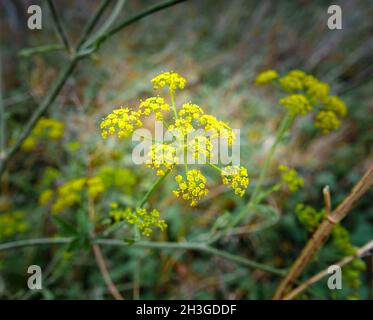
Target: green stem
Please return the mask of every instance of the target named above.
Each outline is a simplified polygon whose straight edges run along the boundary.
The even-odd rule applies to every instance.
[[[255,204],[257,200],[257,196],[261,189],[265,179],[272,159],[276,149],[279,143],[280,143],[291,124],[294,118],[294,117],[290,115],[287,113],[286,115],[281,122],[281,123],[277,132],[274,143],[273,143],[265,160],[265,162],[260,173],[258,180],[256,183],[254,190],[249,201],[248,206]]]
[[[61,44],[49,44],[51,45],[46,45],[30,48],[26,48],[19,51],[18,54],[19,57],[26,58],[31,56],[35,54],[44,53],[54,51],[64,50],[64,46]]]
[[[220,172],[222,171],[222,169],[215,165],[211,163],[208,163],[208,165]]]
[[[285,271],[274,267],[232,254],[223,250],[220,250],[204,244],[189,242],[161,242],[139,241],[131,245],[131,247],[145,248],[164,249],[187,250],[192,250],[199,251],[222,257],[223,258],[244,266],[255,269],[259,269],[267,272],[281,276],[285,275]],[[68,244],[73,238],[42,238],[40,239],[22,240],[0,244],[0,251],[4,251],[18,248],[41,245],[62,244]],[[128,247],[129,245],[121,240],[109,239],[94,239],[93,244],[112,246]]]
[[[98,49],[99,45],[86,50],[79,51],[71,60],[69,64],[52,86],[52,87],[48,92],[46,97],[35,111],[26,125],[24,130],[16,142],[10,149],[11,150],[5,152],[0,159],[0,178],[5,170],[6,166],[9,161],[20,148],[23,142],[27,137],[35,125],[37,121],[53,102],[63,86],[67,79],[73,71],[76,65],[79,60],[88,56],[93,53]],[[168,1],[152,6],[124,21],[118,25],[118,26],[96,39],[96,43],[99,44],[122,29],[153,13],[161,10],[186,0],[174,0],[172,1]],[[88,27],[81,38],[77,47],[78,49],[85,42],[87,37],[99,19],[103,12],[110,0],[106,0],[103,4],[90,22]]]
[[[163,176],[159,177],[148,191],[144,196],[142,200],[141,200],[139,204],[139,208],[141,208],[145,205],[152,194],[158,187],[160,185],[170,172],[172,170],[168,169]]]
[[[258,194],[257,198],[257,202],[260,203],[262,199],[266,198],[267,197],[272,193],[279,190],[283,185],[283,183],[281,182],[278,183],[272,186],[266,190],[263,191]]]
[[[247,209],[251,209],[253,205],[257,204],[258,200],[258,193],[259,195],[264,181],[267,175],[268,170],[272,159],[276,149],[279,143],[280,143],[291,124],[294,118],[294,117],[287,113],[281,122],[276,135],[275,140],[270,149],[263,166],[253,192],[248,203],[246,207],[239,212],[223,230],[212,238],[209,242],[209,244],[219,239],[227,233],[227,231],[233,228],[244,218],[247,213]]]
[[[178,116],[176,107],[174,98],[174,94],[170,91],[171,105],[174,112],[175,120],[178,119]]]
[[[68,78],[73,71],[78,61],[78,58],[73,58],[70,62],[60,74],[57,80],[56,80],[44,99],[37,109],[34,111],[31,117],[25,126],[17,141],[10,149],[6,154],[4,159],[0,164],[0,175],[2,174],[8,161],[11,159],[21,146],[23,142],[29,135],[37,122],[51,104],[53,102]]]
[[[87,40],[84,44],[85,47],[89,46],[93,44],[98,39],[109,30],[116,20],[117,18],[120,14],[126,2],[126,0],[117,0],[117,1],[110,15],[104,22],[100,27],[98,31],[94,33],[94,35]]]
[[[57,13],[56,9],[52,0],[47,0],[47,3],[50,9],[57,32],[62,41],[65,48],[66,48],[67,52],[71,53],[71,47],[69,43],[69,41],[59,16]]]
[[[3,78],[2,65],[2,55],[1,46],[0,48],[0,159],[5,156],[5,143],[6,139],[5,134],[6,134],[5,129],[5,113],[3,99],[3,87],[2,82]]]
[[[105,40],[129,25],[151,14],[169,7],[182,2],[187,1],[185,0],[169,0],[161,3],[156,4],[147,8],[143,11],[139,13],[134,15],[128,19],[125,20],[121,22],[115,27],[102,35],[95,41],[96,43],[95,45],[97,49],[98,48],[100,47],[101,43],[105,41]]]
[[[76,46],[76,50],[78,51],[82,46],[85,42],[92,31],[96,25],[103,13],[111,2],[110,0],[103,0],[100,5],[98,9],[86,26]]]

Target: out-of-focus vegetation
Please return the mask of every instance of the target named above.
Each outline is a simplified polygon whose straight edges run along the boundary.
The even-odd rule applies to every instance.
[[[267,201],[276,210],[252,212],[236,234],[226,236],[214,244],[217,248],[281,269],[288,268],[310,236],[300,222],[302,215],[299,204],[311,206],[321,220],[324,206],[322,188],[329,184],[333,209],[343,199],[373,161],[373,128],[371,33],[371,15],[368,1],[338,1],[343,10],[343,30],[329,30],[326,25],[328,1],[206,1],[185,2],[145,18],[111,38],[87,60],[81,62],[55,101],[12,160],[1,180],[0,211],[0,242],[47,237],[71,236],[78,231],[75,226],[91,227],[86,218],[94,206],[96,223],[95,234],[102,234],[113,202],[134,208],[155,180],[152,170],[132,164],[130,140],[102,140],[99,127],[101,120],[116,107],[137,105],[139,99],[153,95],[149,81],[161,71],[174,70],[188,79],[188,84],[178,97],[179,102],[191,99],[206,110],[241,130],[241,164],[247,168],[252,182],[242,199],[217,182],[214,170],[206,171],[210,194],[197,206],[192,208],[171,195],[176,184],[172,179],[162,185],[150,199],[150,207],[156,207],[168,225],[166,232],[154,231],[150,240],[177,242],[198,239],[216,225],[246,205],[284,111],[278,103],[279,94],[270,87],[255,87],[254,80],[259,71],[272,68],[283,74],[292,69],[301,69],[332,85],[332,90],[346,102],[348,112],[339,129],[326,135],[321,134],[308,116],[297,119],[290,133],[279,147],[271,164],[267,185],[279,178],[278,165],[284,164],[297,170],[304,180],[303,187],[294,194],[281,187]],[[271,297],[280,277],[201,252],[184,250],[158,250],[133,246],[123,247],[102,247],[112,280],[125,298],[161,299],[262,299]],[[66,63],[67,55],[62,50],[30,55],[19,53],[21,49],[59,42],[45,1],[2,1],[0,15],[3,97],[6,120],[6,144],[13,144],[30,115],[43,98],[59,71]],[[93,299],[111,298],[87,243],[81,239],[71,244],[40,246],[0,252],[0,298]],[[359,247],[373,238],[373,190],[369,190],[336,232],[337,243],[328,241],[301,277],[307,278],[343,257],[338,247],[338,238],[350,236],[352,245]],[[77,42],[85,24],[97,7],[98,1],[55,1],[71,41]],[[344,299],[358,293],[361,299],[372,299],[372,257],[367,257],[367,271],[362,273],[357,292],[346,284],[341,291],[330,291],[323,279],[299,298]],[[39,292],[26,291],[27,267],[32,264],[40,265],[44,271],[44,289]],[[27,6],[38,2],[43,10],[43,31],[27,30]],[[152,1],[127,0],[119,16],[138,12]],[[130,231],[127,227],[112,231],[111,236],[126,242]],[[53,191],[65,188],[60,197],[50,202]]]

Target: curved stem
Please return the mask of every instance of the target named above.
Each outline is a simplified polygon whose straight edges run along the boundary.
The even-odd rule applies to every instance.
[[[281,123],[276,134],[275,140],[271,147],[267,156],[265,160],[265,162],[259,175],[258,181],[257,181],[253,192],[249,201],[248,206],[249,206],[256,203],[258,194],[259,193],[262,186],[267,175],[268,170],[272,159],[276,149],[278,145],[281,141],[283,139],[284,135],[290,126],[294,118],[294,117],[290,115],[287,113],[286,115],[281,122]]]
[[[253,192],[247,204],[231,221],[223,230],[219,232],[208,241],[210,243],[214,242],[218,240],[225,235],[226,235],[229,230],[233,228],[244,218],[247,213],[247,209],[251,209],[253,205],[257,204],[258,200],[262,200],[261,193],[261,189],[264,181],[267,175],[268,170],[272,159],[278,145],[280,143],[291,124],[295,116],[292,116],[287,113],[284,118],[283,118],[277,131],[275,139],[272,145],[266,158]]]
[[[171,105],[174,112],[175,120],[178,119],[178,115],[176,107],[174,98],[174,94],[170,91],[170,93]]]
[[[145,248],[164,249],[189,250],[194,250],[204,252],[221,257],[241,265],[255,269],[259,269],[276,275],[283,276],[285,271],[277,268],[235,255],[226,251],[217,249],[210,246],[199,243],[189,242],[161,242],[139,241],[131,245],[131,247]],[[39,245],[62,244],[68,244],[72,239],[70,238],[43,238],[39,239],[23,240],[0,244],[0,251],[10,250],[11,249],[32,246]],[[92,244],[114,246],[128,247],[129,245],[121,240],[109,239],[94,239]]]
[[[140,201],[139,206],[141,208],[145,205],[152,194],[158,187],[167,176],[170,172],[171,171],[170,169],[166,171],[164,175],[158,178],[149,190],[144,196],[142,200]]]
[[[85,28],[82,35],[78,41],[76,48],[77,52],[80,49],[87,39],[87,38],[94,28],[102,15],[110,3],[110,0],[103,0],[100,5],[98,9]]]
[[[71,47],[66,33],[61,20],[54,5],[53,0],[47,0],[47,3],[50,9],[57,32],[67,52],[71,53]]]
[[[56,79],[51,88],[42,102],[32,115],[22,132],[13,146],[3,154],[0,160],[0,177],[2,176],[9,161],[20,148],[23,142],[31,132],[37,121],[53,102],[68,78],[75,68],[76,65],[79,60],[84,58],[95,52],[99,47],[99,45],[109,37],[113,35],[122,29],[136,22],[149,15],[184,1],[186,0],[174,0],[170,1],[166,1],[152,6],[122,22],[118,26],[99,37],[96,41],[96,45],[93,47],[86,50],[80,50],[74,55],[69,64],[61,73],[60,77]],[[79,41],[78,48],[85,42],[87,37],[101,16],[105,8],[109,4],[110,0],[104,0],[103,4],[93,18],[89,23],[88,27]]]

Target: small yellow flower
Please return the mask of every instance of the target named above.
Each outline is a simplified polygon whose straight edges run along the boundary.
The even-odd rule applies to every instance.
[[[98,177],[94,177],[87,179],[87,183],[88,193],[92,198],[96,198],[97,196],[103,192],[104,192],[105,188],[103,182],[101,178],[97,176]]]
[[[152,79],[151,81],[155,90],[162,88],[167,85],[169,86],[170,93],[174,93],[177,88],[182,89],[184,89],[186,83],[186,79],[185,79],[178,74],[174,72],[170,71],[172,72],[164,72]]]
[[[333,130],[335,130],[339,128],[341,122],[333,111],[321,111],[316,114],[315,121],[315,127],[320,128],[324,134],[326,134]]]
[[[347,108],[345,103],[337,96],[329,96],[325,99],[324,104],[326,108],[326,109],[334,112],[339,115],[339,116],[344,117],[347,115]]]
[[[224,185],[231,185],[228,187],[230,187],[234,190],[235,194],[239,195],[241,198],[244,195],[249,183],[249,179],[247,169],[244,167],[240,166],[228,166],[224,168],[223,168],[221,172],[222,181]]]
[[[28,226],[24,221],[25,217],[25,213],[22,211],[13,211],[15,212],[1,213],[0,216],[0,240],[4,238],[11,237],[19,233],[23,233],[28,230]]]
[[[303,81],[303,79],[296,74],[295,75],[289,73],[278,80],[281,86],[284,90],[288,92],[292,92],[296,91],[303,90],[304,86]]]
[[[293,169],[291,169],[285,165],[282,164],[278,166],[281,173],[281,179],[283,183],[287,185],[290,191],[293,192],[297,190],[302,187],[304,182],[303,178],[299,176],[297,172]]]
[[[274,70],[267,70],[258,74],[254,82],[257,85],[261,85],[266,84],[278,78],[279,77],[278,73]]]
[[[324,101],[328,96],[330,89],[329,85],[326,83],[321,81],[317,81],[308,86],[307,94],[310,96],[313,103],[317,103],[319,101]]]
[[[148,154],[148,159],[145,164],[150,168],[158,170],[159,175],[164,175],[164,170],[172,170],[175,165],[179,163],[179,159],[177,156],[177,152],[176,148],[170,145],[161,143],[154,143],[151,147],[151,149]]]
[[[34,138],[31,135],[25,139],[21,146],[21,149],[24,151],[30,151],[34,149],[37,143],[36,139]]]
[[[154,209],[150,212],[144,208],[138,208],[134,210],[130,208],[127,208],[123,210],[117,207],[112,209],[109,213],[109,215],[115,224],[121,221],[125,221],[132,225],[135,225],[141,232],[144,236],[149,237],[153,231],[152,227],[158,227],[161,231],[165,231],[167,225],[165,221],[161,219],[158,210]]]
[[[100,127],[102,130],[102,136],[105,140],[109,135],[113,135],[116,133],[119,138],[123,138],[127,137],[133,133],[135,129],[142,126],[142,122],[140,118],[142,114],[142,111],[135,111],[131,109],[127,108],[120,108],[114,110],[101,122]]]
[[[211,138],[218,138],[222,137],[227,140],[228,144],[231,145],[234,141],[236,137],[235,134],[229,125],[223,121],[221,121],[217,120],[215,116],[205,114],[200,117],[199,121],[206,131],[207,132],[211,134]]]
[[[181,198],[187,201],[190,201],[190,206],[196,206],[201,199],[208,194],[208,190],[206,187],[206,179],[204,175],[199,170],[191,169],[193,170],[188,170],[186,176],[186,181],[181,175],[177,175],[175,179],[179,186],[180,187],[172,192],[176,197]]]
[[[280,104],[284,105],[285,109],[287,109],[291,115],[295,116],[298,115],[304,116],[305,115],[309,112],[313,110],[312,106],[308,100],[304,95],[300,94],[294,94],[287,96],[279,100]]]
[[[40,194],[39,199],[39,204],[42,206],[44,206],[50,201],[54,194],[53,190],[49,189],[47,189]]]
[[[170,110],[170,106],[165,102],[163,98],[162,98],[158,96],[156,97],[147,98],[145,101],[141,101],[140,104],[139,108],[143,116],[148,116],[152,113],[154,113],[157,120],[163,120],[163,117],[162,112],[168,111]]]

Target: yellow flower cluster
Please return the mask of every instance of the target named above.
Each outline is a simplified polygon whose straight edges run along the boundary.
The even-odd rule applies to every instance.
[[[324,134],[326,134],[333,130],[336,130],[340,125],[340,121],[337,117],[335,113],[331,111],[321,111],[316,114],[315,121],[315,127],[320,128]]]
[[[177,150],[173,146],[161,143],[154,143],[151,147],[151,149],[148,154],[148,159],[145,164],[150,168],[157,170],[157,175],[162,177],[165,173],[165,170],[171,170],[175,165],[179,163],[179,159],[177,156]]]
[[[88,178],[86,182],[87,183],[87,187],[88,193],[90,197],[95,198],[100,194],[105,191],[105,188],[103,182],[101,178],[97,176],[97,177]]]
[[[217,118],[211,115],[206,115],[206,114],[202,116],[201,116],[199,121],[206,131],[206,132],[210,132],[212,140],[214,138],[222,137],[226,139],[229,145],[232,145],[236,137],[234,132],[232,130],[229,125],[222,121],[217,120]]]
[[[134,111],[127,108],[121,108],[113,110],[102,122],[100,126],[102,130],[102,137],[107,139],[108,135],[113,135],[116,133],[119,138],[123,138],[127,137],[133,133],[135,129],[141,127],[142,123],[140,119],[141,111]]]
[[[266,84],[278,78],[279,77],[278,73],[274,70],[265,70],[267,71],[260,72],[257,76],[255,80],[255,84],[258,85]]]
[[[293,192],[297,190],[302,187],[304,182],[303,178],[299,176],[297,172],[293,169],[291,169],[285,165],[282,164],[278,166],[281,173],[281,179],[283,183],[287,185],[290,191]]]
[[[295,210],[296,215],[299,221],[307,230],[307,231],[312,232],[318,227],[324,217],[325,213],[325,210],[323,209],[319,211],[310,206],[306,205],[302,203],[298,203]]]
[[[302,115],[302,116],[306,115],[309,111],[312,111],[312,107],[310,103],[306,97],[304,95],[300,94],[292,94],[287,96],[280,99],[279,102],[281,104],[288,110],[290,114],[294,116],[298,115]]]
[[[190,102],[182,104],[181,109],[177,110],[174,99],[174,93],[176,89],[183,89],[187,81],[175,72],[164,72],[151,80],[156,90],[168,85],[171,96],[172,107],[161,97],[152,97],[140,102],[138,111],[128,108],[116,109],[101,122],[102,136],[105,138],[114,134],[121,138],[126,137],[143,125],[142,117],[154,114],[156,119],[161,120],[166,127],[173,135],[174,141],[170,144],[153,141],[147,154],[148,159],[145,163],[148,167],[155,170],[158,176],[164,176],[166,172],[171,170],[177,165],[181,163],[180,154],[184,155],[183,160],[189,160],[188,155],[192,154],[194,159],[199,163],[204,159],[208,163],[213,155],[213,140],[222,138],[226,140],[228,145],[232,145],[236,137],[234,132],[228,124],[219,120],[214,115],[205,114],[204,110],[199,106]],[[180,174],[176,177],[179,184],[179,188],[173,191],[176,196],[189,201],[194,207],[202,197],[208,193],[205,185],[206,179],[199,170],[190,170],[185,166],[186,181],[185,182]],[[236,193],[242,195],[248,184],[247,170],[241,188],[237,189],[241,183],[237,180],[233,185],[237,184]],[[278,77],[277,72],[272,78]],[[168,117],[164,116],[167,111]],[[173,114],[169,112],[172,108]],[[267,78],[272,75],[267,74]]]
[[[234,190],[235,194],[239,195],[241,198],[244,195],[246,190],[249,183],[249,179],[247,170],[245,167],[239,166],[228,166],[224,168],[223,168],[221,172],[222,181],[224,185],[228,185],[228,183],[233,190]]]
[[[13,212],[5,213],[1,213],[0,216],[0,239],[11,237],[18,233],[24,233],[28,228],[27,224],[24,221],[25,215],[23,211],[15,211]]]
[[[324,104],[325,104],[327,110],[329,110],[342,117],[346,116],[347,114],[347,108],[345,103],[337,96],[329,96],[324,100]]]
[[[51,212],[55,214],[59,213],[72,206],[79,203],[82,199],[82,192],[85,187],[87,188],[88,195],[93,198],[95,198],[105,190],[104,185],[100,177],[93,177],[91,178],[82,178],[74,179],[60,186],[55,190],[48,189],[41,193],[39,197],[39,203],[42,205],[46,205],[52,200]]]
[[[157,120],[163,120],[162,111],[168,111],[170,110],[170,106],[165,102],[163,98],[162,98],[158,96],[156,97],[152,97],[140,102],[139,108],[142,112],[143,115],[148,116],[149,116],[153,111]]]
[[[21,147],[23,151],[29,151],[34,149],[37,144],[38,139],[42,138],[56,140],[60,139],[63,135],[64,131],[64,124],[57,120],[45,117],[41,117],[38,121],[31,133],[24,141]]]
[[[133,191],[133,187],[136,183],[136,177],[134,173],[130,169],[126,168],[107,166],[103,166],[105,167],[100,168],[97,175],[102,180],[105,190],[112,187],[117,188],[126,193],[129,194]]]
[[[208,194],[208,190],[206,187],[206,179],[204,175],[198,170],[193,169],[187,171],[185,180],[182,175],[178,175],[174,178],[178,184],[178,189],[172,191],[176,198],[181,198],[185,200],[190,201],[190,206],[196,206],[201,199]]]
[[[302,90],[304,89],[304,81],[303,81],[306,76],[306,75],[303,71],[299,70],[292,70],[286,75],[280,78],[279,81],[280,86],[286,91],[288,92],[292,92]]]
[[[177,88],[184,89],[186,83],[186,79],[185,79],[178,74],[174,72],[170,71],[172,72],[164,72],[157,76],[152,79],[151,81],[155,90],[162,88],[167,85],[168,85],[169,89],[171,93],[174,93]]]
[[[189,147],[193,154],[194,159],[199,160],[208,161],[212,159],[213,153],[212,155],[213,146],[210,139],[204,136],[195,136],[189,143]]]
[[[113,222],[117,223],[121,221],[125,221],[132,225],[135,225],[141,232],[145,236],[150,237],[153,231],[152,227],[158,227],[162,231],[166,231],[167,225],[165,221],[161,219],[158,210],[154,209],[149,212],[143,208],[137,208],[134,212],[134,210],[130,208],[123,209],[118,209],[118,203],[112,203],[112,209],[109,214]]]
[[[179,118],[175,119],[175,123],[169,126],[168,129],[172,131],[172,130],[176,130],[177,135],[186,135],[191,132],[195,130],[195,127],[199,125],[198,119],[205,113],[197,104],[186,103],[182,105],[181,111],[180,109],[178,113]]]
[[[344,102],[337,96],[329,95],[330,91],[330,86],[326,83],[319,80],[313,76],[300,70],[291,70],[285,75],[278,79],[278,83],[284,91],[285,91],[291,94],[279,100],[279,102],[288,110],[291,115],[305,115],[310,112],[316,111],[314,124],[317,128],[321,129],[323,133],[327,133],[338,128],[341,123],[339,117],[345,117],[347,114],[347,108]],[[267,73],[265,72],[259,74],[255,84],[264,84],[268,82],[259,80]],[[274,70],[269,70],[270,75]],[[276,79],[278,78],[272,78],[271,81]]]

